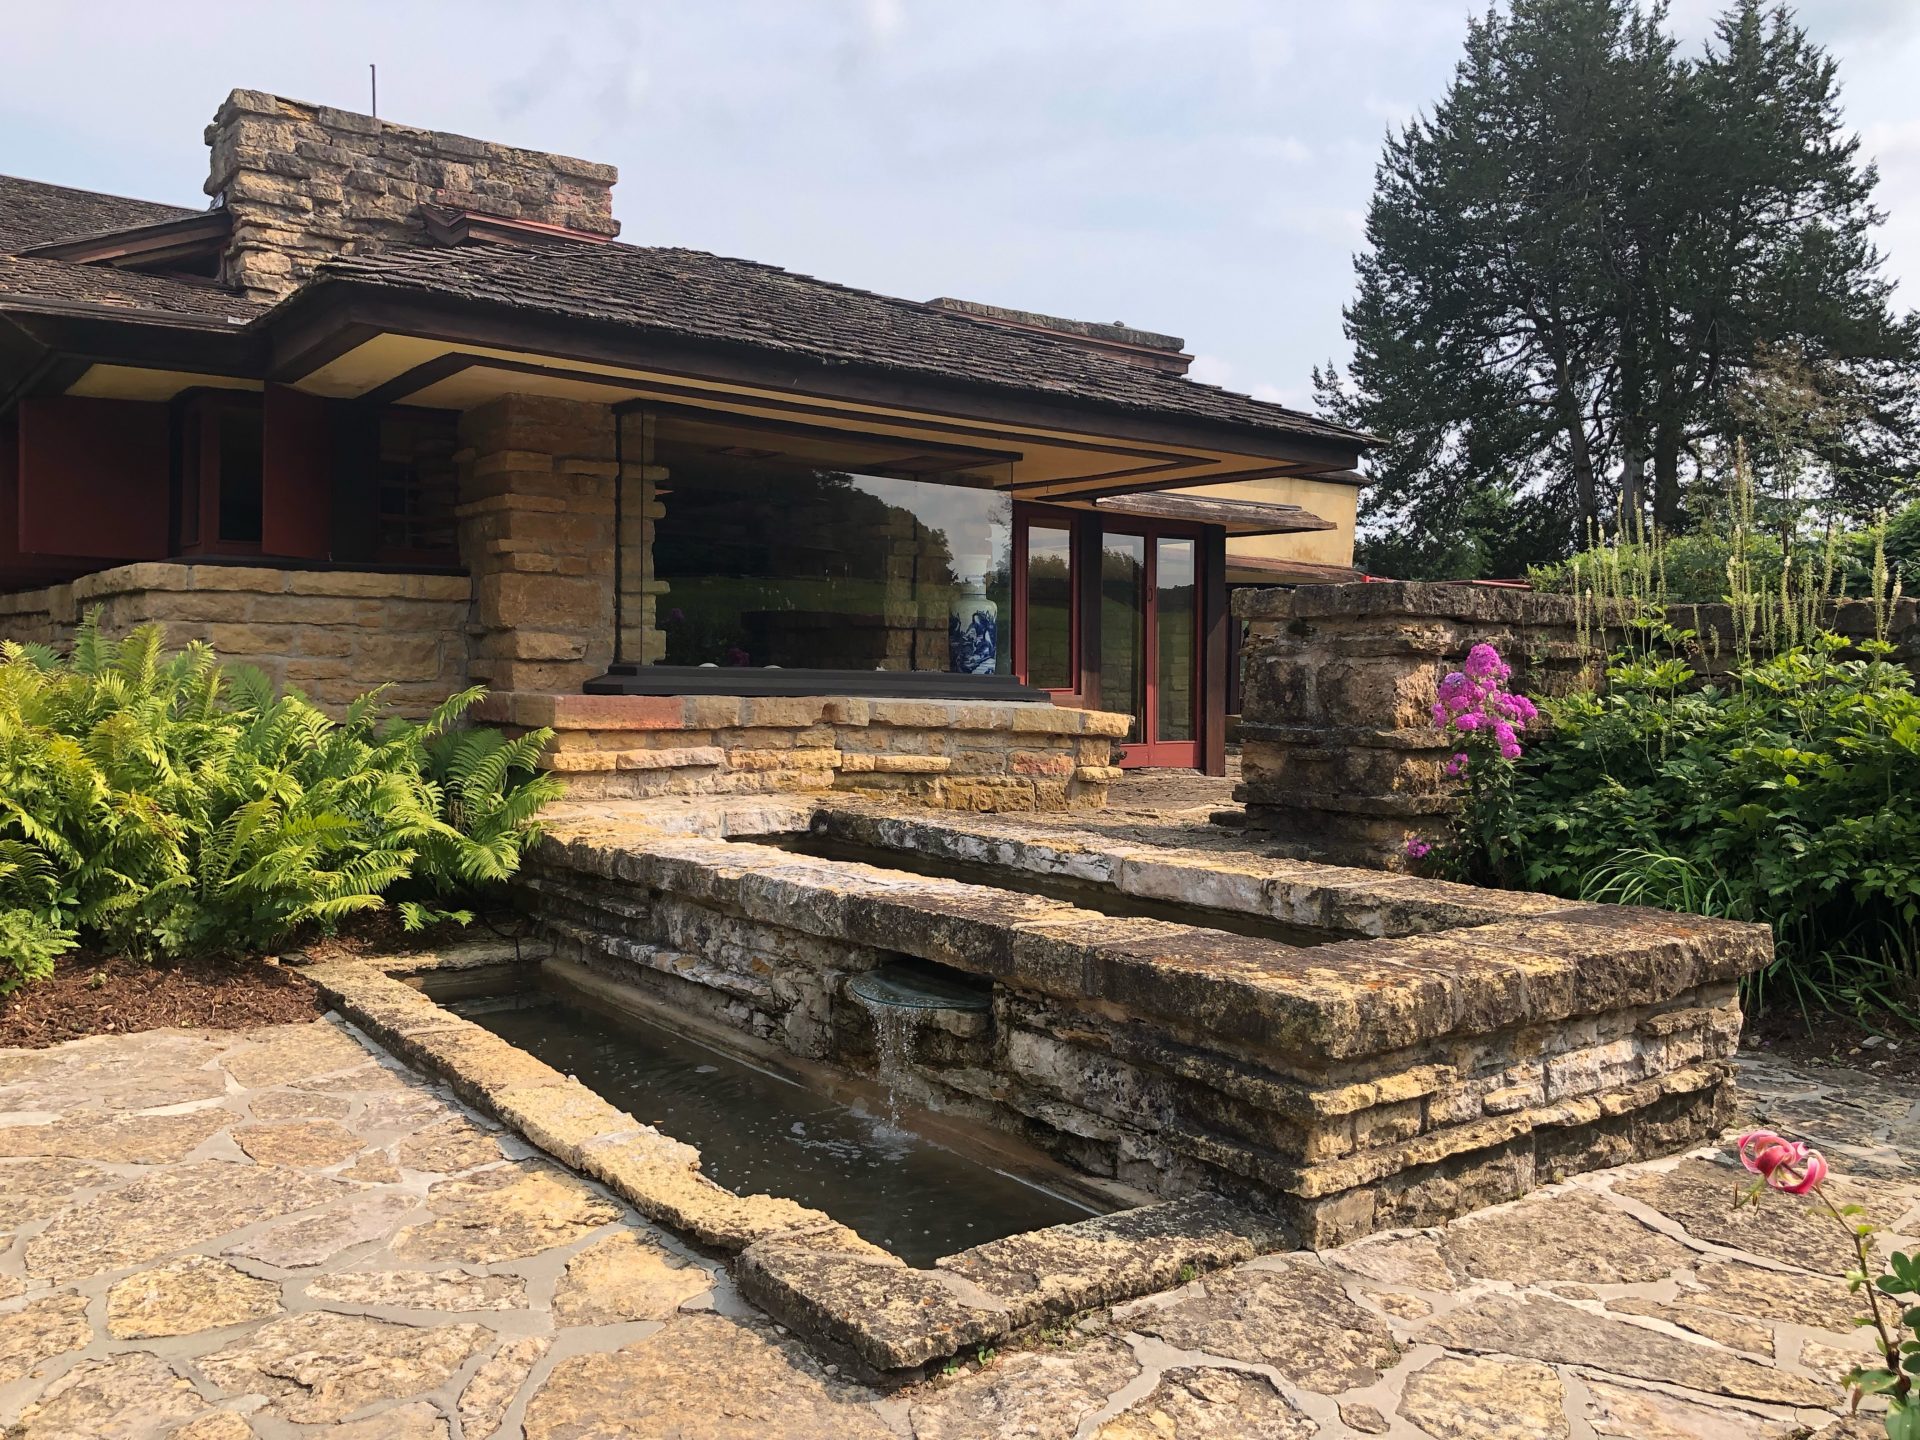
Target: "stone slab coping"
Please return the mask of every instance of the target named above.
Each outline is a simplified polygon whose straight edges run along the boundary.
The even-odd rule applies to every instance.
[[[1004,840],[983,850],[991,864],[1027,843],[1029,859],[1049,850],[1097,884],[1125,877],[1136,895],[1227,909],[1238,904],[1287,922],[1356,933],[1360,937],[1308,946],[1154,919],[1116,917],[1043,896],[872,865],[651,829],[640,809],[592,825],[552,823],[536,859],[540,864],[725,902],[750,917],[811,935],[905,953],[1075,1004],[1117,1005],[1306,1080],[1339,1063],[1397,1069],[1397,1052],[1444,1037],[1465,1039],[1672,999],[1707,984],[1739,979],[1772,959],[1772,933],[1763,926],[1636,908],[1583,904],[1298,861],[1118,845],[1062,832],[1047,841]],[[822,805],[814,823],[898,841],[894,848],[953,852],[969,834],[994,833],[992,825]]]
[[[1264,856],[1254,851],[1184,851],[1167,846],[1119,840],[1102,833],[1036,819],[906,812],[897,807],[839,799],[814,804],[807,827],[814,833],[855,844],[1087,881],[1142,899],[1181,903],[1271,919],[1293,926],[1378,938],[1500,922],[1528,915],[1567,914],[1601,907],[1533,893],[1502,891],[1391,872]]]
[[[474,709],[476,718],[492,723],[570,731],[615,731],[753,729],[805,729],[820,725],[986,731],[1120,738],[1131,728],[1132,717],[1041,702],[1022,703],[958,700],[894,700],[839,696],[780,697],[591,695],[576,693],[501,691],[490,694]]]
[[[1241,589],[1231,599],[1234,617],[1252,620],[1302,620],[1356,617],[1459,620],[1496,624],[1575,625],[1578,616],[1577,601],[1571,596],[1513,588],[1427,582],[1398,581],[1304,586],[1294,589]]]
[[[310,596],[377,597],[456,601],[469,599],[472,585],[467,575],[366,569],[329,570],[167,562],[138,562],[93,572],[66,583],[0,597],[0,614],[45,607],[51,591],[64,589],[77,604],[129,593],[150,592],[229,591]]]
[[[1294,1245],[1283,1223],[1205,1193],[991,1241],[917,1270],[818,1211],[779,1196],[735,1194],[701,1175],[698,1151],[623,1112],[582,1084],[446,1008],[400,978],[502,963],[513,947],[480,944],[440,952],[313,963],[303,971],[346,1018],[406,1063],[446,1081],[455,1093],[569,1167],[597,1180],[648,1218],[728,1257],[740,1292],[795,1328],[850,1351],[878,1372],[901,1372],[1090,1308],[1146,1296],[1207,1272]],[[523,946],[521,961],[539,963]]]

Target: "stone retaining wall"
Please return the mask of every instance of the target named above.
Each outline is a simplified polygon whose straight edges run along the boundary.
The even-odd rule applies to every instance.
[[[1581,639],[1573,598],[1500,588],[1395,582],[1237,592],[1233,612],[1249,626],[1242,657],[1243,708],[1240,727],[1247,823],[1284,854],[1351,865],[1402,866],[1406,836],[1458,807],[1457,788],[1441,771],[1453,749],[1432,726],[1430,712],[1441,677],[1460,666],[1473,644],[1490,641],[1515,666],[1515,687],[1533,696],[1555,695],[1601,682],[1599,650]]]
[[[223,661],[257,667],[277,683],[300,689],[321,705],[335,711],[374,686],[388,684],[388,698],[399,713],[419,715],[467,684],[467,622],[471,584],[465,576],[356,571],[317,571],[226,565],[149,562],[116,567],[45,589],[0,596],[0,638],[65,646],[87,611],[99,606],[105,632],[119,636],[148,621],[162,624],[172,645],[200,639],[212,645]]]
[[[1684,1148],[1725,1123],[1739,1026],[1736,982],[1772,953],[1765,927],[1557,900],[1242,854],[1190,853],[1008,819],[932,816],[834,802],[775,817],[763,803],[743,817],[714,801],[594,806],[557,818],[522,882],[555,953],[686,1017],[885,1082],[909,1101],[999,1128],[1100,1178],[1166,1197],[1208,1191],[1276,1207],[1312,1247],[1342,1242],[1377,1229],[1431,1224],[1572,1173]],[[1190,922],[1126,916],[1010,888],[931,877],[738,841],[757,821],[920,857],[939,856],[1077,881],[1134,896],[1331,930],[1326,943],[1305,946]],[[990,1011],[934,1011],[883,1059],[872,1017],[847,982],[903,956],[951,968],[991,988]]]
[[[1440,768],[1452,751],[1432,725],[1429,711],[1442,675],[1460,666],[1474,643],[1491,642],[1514,667],[1514,688],[1536,698],[1604,684],[1604,656],[1623,639],[1623,629],[1582,622],[1574,597],[1507,588],[1411,581],[1237,591],[1233,613],[1249,627],[1242,649],[1243,708],[1240,721],[1247,823],[1283,855],[1389,868],[1405,866],[1404,841],[1458,807],[1458,787]],[[1706,681],[1724,676],[1733,662],[1733,622],[1727,605],[1669,606],[1668,622],[1697,636],[1688,660]],[[1891,606],[1886,631],[1897,661],[1920,670],[1920,606],[1910,597]],[[1854,641],[1874,637],[1878,616],[1868,602],[1850,601],[1830,608],[1825,623]]]
[[[1112,743],[1127,732],[1128,716],[1044,704],[870,699],[847,697],[652,697],[503,692],[488,696],[477,712],[481,719],[515,728],[552,727],[557,733],[547,758],[548,768],[568,779],[570,799],[581,800],[683,795],[856,790],[959,811],[1028,811],[1100,806],[1119,771],[1111,765]]]

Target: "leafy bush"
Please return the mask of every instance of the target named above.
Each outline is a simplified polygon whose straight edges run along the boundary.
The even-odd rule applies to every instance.
[[[1907,505],[1889,518],[1885,526],[1884,547],[1886,559],[1905,582],[1908,592],[1920,591],[1920,499]]]
[[[1529,569],[1528,578],[1535,589],[1555,593],[1607,592],[1607,581],[1598,573],[1604,566],[1638,568],[1655,577],[1656,603],[1709,604],[1728,602],[1737,586],[1728,573],[1730,565],[1741,567],[1740,586],[1769,595],[1780,593],[1785,562],[1779,540],[1771,536],[1751,534],[1737,538],[1700,531],[1642,544],[1620,543],[1583,551],[1568,559]],[[1820,598],[1868,598],[1873,594],[1876,544],[1881,532],[1868,528],[1836,534],[1831,541],[1810,542],[1796,548],[1790,587],[1797,591],[1810,586],[1820,587]],[[1890,521],[1885,534],[1885,555],[1895,572],[1911,582],[1920,576],[1920,505]]]
[[[451,913],[443,907],[464,894],[514,874],[539,808],[557,793],[558,783],[533,769],[548,731],[508,740],[494,731],[453,728],[482,691],[456,694],[420,725],[382,716],[378,690],[357,700],[337,722],[297,694],[277,695],[258,671],[225,671],[204,644],[168,656],[159,627],[143,627],[120,642],[107,639],[90,615],[67,659],[43,647],[0,645],[0,993],[47,971],[56,955],[82,941],[135,953],[182,954],[266,949],[304,926],[331,927],[350,915],[379,908],[392,892],[411,927]]]
[[[1544,707],[1550,728],[1518,764],[1503,801],[1512,857],[1505,883],[1583,898],[1647,904],[1770,923],[1781,951],[1769,979],[1786,983],[1800,999],[1912,1010],[1920,943],[1920,701],[1911,675],[1870,642],[1867,659],[1842,659],[1843,642],[1824,637],[1741,668],[1726,688],[1695,688],[1689,667],[1673,659],[1615,663],[1606,694],[1579,694]]]

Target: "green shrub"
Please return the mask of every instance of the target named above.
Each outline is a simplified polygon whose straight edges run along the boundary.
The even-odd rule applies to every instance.
[[[1731,563],[1742,567],[1738,587],[1773,595],[1781,590],[1784,561],[1780,541],[1772,536],[1749,534],[1738,539],[1717,533],[1699,532],[1639,543],[1612,544],[1581,552],[1568,559],[1529,569],[1528,578],[1535,589],[1553,593],[1607,593],[1610,587],[1602,568],[1643,570],[1652,580],[1650,601],[1661,604],[1714,604],[1728,601],[1737,587],[1728,570]],[[1873,592],[1876,541],[1880,532],[1872,528],[1838,533],[1831,543],[1810,541],[1796,547],[1791,585],[1796,591],[1814,585],[1822,598],[1869,598]],[[1920,506],[1889,522],[1885,535],[1887,560],[1910,581],[1920,577]]]
[[[105,638],[90,615],[67,659],[43,647],[0,646],[0,992],[47,971],[56,955],[80,941],[142,955],[266,950],[304,926],[331,927],[350,915],[379,908],[391,892],[411,926],[445,915],[460,896],[514,874],[539,808],[557,793],[558,783],[533,768],[548,731],[508,741],[496,732],[453,728],[482,691],[454,695],[420,725],[382,716],[378,690],[357,700],[337,722],[297,694],[278,695],[257,671],[225,671],[204,644],[166,655],[159,627],[143,627],[120,642]]]
[[[1578,694],[1545,707],[1550,727],[1519,764],[1506,799],[1519,885],[1576,897],[1655,905],[1770,923],[1780,946],[1771,977],[1809,1000],[1913,1009],[1920,936],[1920,702],[1910,673],[1880,657],[1841,659],[1842,642],[1826,636],[1740,669],[1726,688],[1691,689],[1692,673],[1675,661],[1615,664],[1605,695]]]
[[[1884,548],[1887,561],[1903,580],[1908,593],[1920,592],[1920,499],[1909,504],[1889,517],[1885,527]]]

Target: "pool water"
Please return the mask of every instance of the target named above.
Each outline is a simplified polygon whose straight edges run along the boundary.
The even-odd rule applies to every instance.
[[[656,1025],[595,1014],[553,1001],[507,1006],[485,1001],[453,1004],[453,1009],[586,1085],[614,1105],[701,1151],[703,1174],[738,1193],[762,1192],[792,1199],[822,1211],[915,1266],[1006,1235],[1089,1217],[1088,1207],[778,1075]]]

